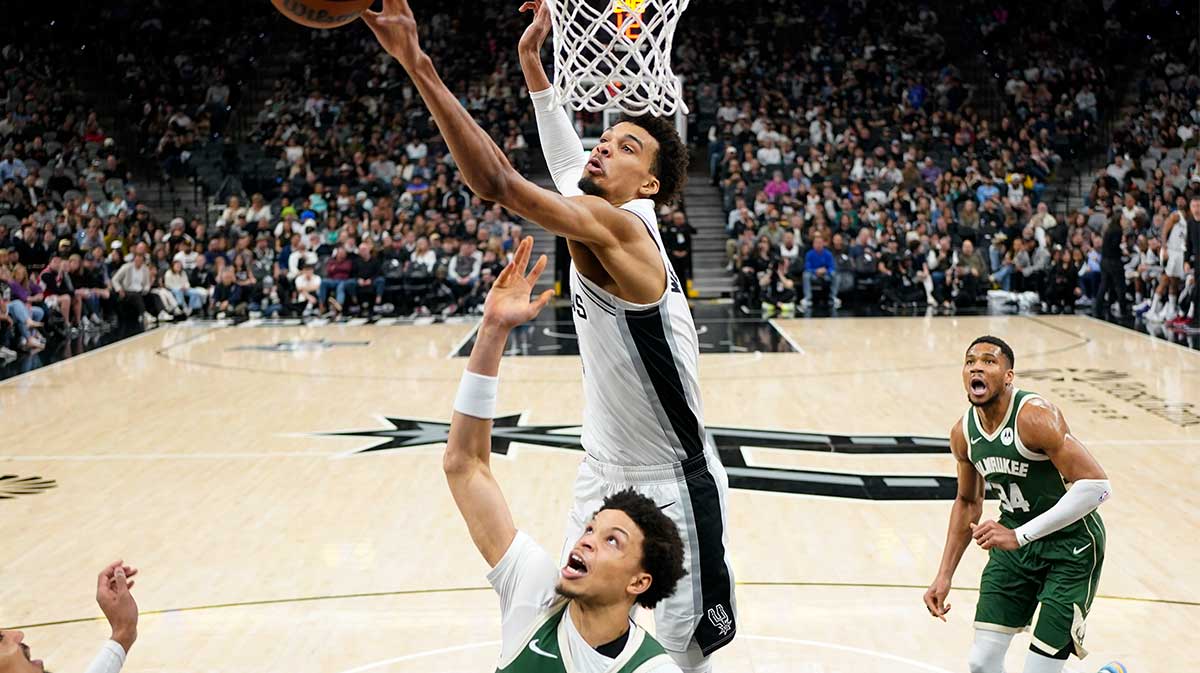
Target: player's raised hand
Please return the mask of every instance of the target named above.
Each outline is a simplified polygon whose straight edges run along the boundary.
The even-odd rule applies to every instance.
[[[525,29],[518,46],[520,50],[539,51],[551,30],[551,24],[549,6],[544,0],[528,0],[521,5],[519,11],[523,13],[528,11],[533,13],[533,19],[530,25]]]
[[[526,271],[531,255],[533,239],[527,236],[519,244],[515,252],[513,260],[500,274],[486,298],[484,308],[484,321],[503,328],[510,329],[533,319],[553,296],[553,290],[547,290],[531,302],[530,295],[537,280],[545,268],[547,261],[546,255],[541,255],[527,275]]]
[[[1009,551],[1018,549],[1019,545],[1014,531],[992,520],[988,520],[972,526],[972,536],[979,546],[986,550],[996,548]]]
[[[119,559],[105,567],[98,575],[96,599],[98,604],[108,621],[112,630],[112,639],[123,647],[127,654],[137,637],[138,607],[130,591],[134,584],[132,578],[138,573],[137,569],[125,565]]]
[[[374,33],[381,46],[407,70],[418,62],[423,53],[420,48],[416,21],[407,0],[383,0],[382,12],[367,10],[362,13],[362,19]]]
[[[944,623],[946,620],[945,615],[950,611],[951,605],[946,601],[950,588],[950,582],[939,577],[931,585],[924,594],[924,602],[931,616],[941,619]]]

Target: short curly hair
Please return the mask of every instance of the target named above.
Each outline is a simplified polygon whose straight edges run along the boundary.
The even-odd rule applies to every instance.
[[[658,142],[658,151],[654,157],[650,169],[652,174],[659,180],[660,186],[658,193],[651,197],[657,206],[670,205],[682,191],[686,182],[689,163],[689,151],[683,140],[679,135],[673,121],[666,118],[649,115],[635,115],[623,114],[619,121],[633,124],[647,131]]]
[[[606,497],[597,513],[606,510],[617,510],[625,513],[643,533],[641,568],[652,577],[651,586],[636,599],[636,603],[648,609],[654,608],[657,603],[673,594],[679,581],[686,573],[683,564],[684,548],[678,529],[674,522],[660,510],[653,500],[631,489],[626,489]]]

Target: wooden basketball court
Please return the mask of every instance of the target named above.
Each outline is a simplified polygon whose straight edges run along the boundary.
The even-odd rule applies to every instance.
[[[108,631],[93,600],[95,572],[120,557],[142,569],[135,592],[144,616],[127,671],[392,672],[493,670],[498,649],[498,604],[445,486],[440,467],[441,439],[465,359],[450,356],[471,336],[472,324],[413,326],[243,326],[162,328],[0,384],[2,451],[0,499],[0,626],[23,628],[34,653],[55,670],[82,670]],[[796,352],[704,354],[700,363],[708,425],[719,429],[741,461],[730,503],[731,546],[739,585],[740,636],[715,658],[718,672],[965,671],[978,581],[986,553],[972,546],[956,577],[948,625],[929,618],[921,600],[940,558],[950,505],[944,488],[955,467],[942,442],[966,404],[960,376],[962,350],[977,334],[994,333],[1011,341],[1017,353],[1018,384],[1054,400],[1111,476],[1115,496],[1101,511],[1111,536],[1099,596],[1088,624],[1088,660],[1068,662],[1070,671],[1093,671],[1115,658],[1137,671],[1186,671],[1200,614],[1200,498],[1195,487],[1200,453],[1200,353],[1084,317],[794,319],[772,323]],[[557,550],[580,452],[569,447],[581,421],[580,365],[577,356],[507,357],[502,369],[500,414],[513,414],[511,436],[493,462],[519,526]],[[1019,636],[1010,652],[1008,670],[1020,670],[1029,636]]]

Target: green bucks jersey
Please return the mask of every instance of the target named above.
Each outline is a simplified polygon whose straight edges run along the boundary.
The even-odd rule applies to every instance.
[[[968,458],[985,480],[988,488],[999,496],[1001,513],[999,523],[1011,529],[1015,529],[1051,508],[1067,492],[1066,483],[1047,455],[1029,450],[1022,442],[1017,429],[1017,418],[1024,403],[1039,396],[1029,391],[1014,390],[1005,418],[993,433],[985,433],[977,411],[974,407],[969,408],[963,419],[963,429],[968,445]],[[1046,538],[1061,538],[1082,532],[1084,524],[1082,520],[1069,525]],[[1098,514],[1093,512],[1084,519],[1095,518],[1098,524]]]
[[[562,599],[553,604],[532,626],[523,646],[497,669],[497,673],[577,673],[567,644],[569,638],[566,628],[566,609],[570,600]],[[643,673],[672,662],[658,642],[635,624],[631,624],[627,645],[605,673]]]

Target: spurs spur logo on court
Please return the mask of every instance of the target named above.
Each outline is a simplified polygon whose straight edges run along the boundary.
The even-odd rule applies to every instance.
[[[370,345],[370,341],[331,341],[324,339],[316,340],[303,340],[281,341],[271,344],[243,345],[227,349],[231,351],[293,352],[321,351],[345,347],[365,347]]]
[[[953,500],[956,495],[956,477],[947,475],[879,474],[857,474],[850,471],[821,471],[753,464],[745,449],[763,449],[853,456],[872,455],[907,455],[950,454],[949,443],[945,438],[910,436],[851,436],[725,427],[707,427],[709,444],[717,451],[726,470],[731,488],[766,492],[872,500]],[[320,433],[326,436],[354,436],[368,438],[373,442],[357,452],[393,451],[444,443],[448,437],[449,423],[388,417],[389,428]],[[491,450],[494,454],[507,455],[513,443],[582,451],[578,425],[522,425],[518,414],[494,419]]]
[[[39,476],[20,477],[19,475],[7,474],[0,476],[0,499],[11,499],[23,495],[35,495],[56,487],[58,483],[54,480],[46,479]]]
[[[1086,390],[1116,399],[1180,427],[1200,426],[1200,411],[1194,403],[1178,400],[1170,400],[1153,393],[1147,385],[1134,379],[1131,373],[1113,369],[1067,368],[1050,368],[1019,372],[1019,376],[1036,381],[1047,381],[1057,385],[1051,392],[1084,406],[1090,406],[1095,413],[1116,420],[1122,420],[1126,418],[1097,399],[1081,391],[1079,384],[1083,384]]]
[[[719,635],[723,636],[728,634],[732,630],[733,622],[727,613],[723,605],[719,604],[714,607],[707,610],[707,615],[708,619],[713,626],[718,629]]]

